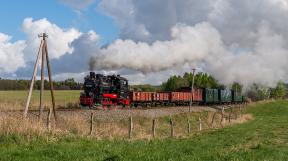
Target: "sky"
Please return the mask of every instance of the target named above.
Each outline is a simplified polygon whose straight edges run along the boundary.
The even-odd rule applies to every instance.
[[[3,2],[0,7],[0,77],[12,79],[30,79],[40,41],[37,35],[45,31],[49,36],[48,45],[54,79],[61,80],[72,77],[81,82],[86,74],[91,70],[105,74],[120,74],[129,79],[132,84],[147,83],[158,85],[165,81],[172,74],[181,75],[195,67],[198,71],[203,71],[213,75],[222,83],[228,85],[236,81],[248,86],[255,83],[271,86],[275,86],[278,81],[288,81],[288,75],[288,20],[288,0],[168,0],[57,0],[41,1],[31,0],[21,1],[12,0]]]
[[[82,9],[81,11],[70,7],[65,1],[53,0],[46,1],[30,0],[21,1],[17,0],[11,0],[7,1],[3,1],[0,7],[1,12],[0,19],[3,20],[4,24],[0,26],[0,32],[13,36],[13,40],[24,39],[26,38],[25,35],[21,30],[21,26],[24,19],[31,16],[34,20],[45,18],[63,28],[69,28],[73,27],[85,32],[90,30],[94,30],[102,36],[102,43],[108,43],[112,41],[117,38],[118,32],[117,27],[111,18],[97,11],[96,7],[99,1],[95,1],[92,5]]]

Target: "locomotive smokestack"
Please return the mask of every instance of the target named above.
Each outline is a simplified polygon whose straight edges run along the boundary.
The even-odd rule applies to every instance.
[[[90,77],[92,78],[96,78],[96,76],[95,72],[90,72]]]

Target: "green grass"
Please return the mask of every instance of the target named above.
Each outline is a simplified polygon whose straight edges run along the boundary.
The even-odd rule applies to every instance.
[[[0,103],[1,101],[0,107],[0,111],[3,110],[21,110],[24,108],[26,101],[28,93],[28,91],[0,91]],[[59,107],[69,107],[77,105],[79,100],[80,92],[82,91],[76,90],[56,90],[55,92],[55,96],[56,106]],[[35,109],[39,108],[40,96],[40,91],[38,90],[34,90],[31,98],[30,109]],[[51,105],[51,96],[50,91],[46,90],[44,93],[44,99],[46,107]]]
[[[131,141],[123,140],[104,140],[100,141],[95,139],[71,137],[60,138],[56,141],[48,137],[33,138],[32,141],[27,141],[24,136],[15,135],[3,136],[0,137],[0,160],[6,161],[11,160],[101,160],[105,161],[128,160],[161,160],[165,161],[172,160],[220,160],[275,160],[288,160],[288,101],[278,101],[269,103],[256,105],[252,107],[248,108],[247,112],[253,114],[254,120],[246,123],[207,132],[184,139],[175,139]]]

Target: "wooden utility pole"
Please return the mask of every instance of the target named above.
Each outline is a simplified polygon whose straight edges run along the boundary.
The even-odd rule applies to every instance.
[[[41,119],[42,121],[42,115],[44,107],[43,108],[44,100],[44,78],[45,80],[44,76],[44,72],[45,64],[44,65],[45,59],[45,37],[43,37],[44,41],[43,39],[44,43],[42,48],[42,52],[41,67],[41,79],[40,94],[40,101],[39,116],[39,123],[40,121]]]
[[[55,108],[55,103],[54,90],[52,77],[52,73],[49,61],[48,50],[46,39],[49,36],[45,33],[43,33],[38,36],[40,38],[42,38],[38,52],[36,61],[34,65],[34,69],[33,74],[31,80],[30,86],[27,98],[26,104],[23,115],[25,119],[27,116],[27,115],[31,98],[36,77],[39,63],[39,59],[41,58],[41,81],[40,98],[39,117],[39,123],[41,120],[44,107],[44,74],[45,62],[46,60],[48,71],[49,81],[51,94],[52,100],[52,109],[49,109],[50,113],[53,109],[54,118],[57,123],[57,120]],[[47,117],[50,119],[50,116]]]
[[[191,70],[193,71],[192,75],[193,73],[192,79],[191,92],[191,94],[189,106],[189,112],[191,112],[191,110],[192,104],[194,100],[193,99],[193,92],[194,88],[193,90],[194,86],[194,81],[195,73],[196,69],[194,68]]]

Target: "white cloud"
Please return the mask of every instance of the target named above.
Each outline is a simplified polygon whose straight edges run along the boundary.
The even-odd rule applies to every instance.
[[[26,66],[25,65],[25,64],[23,56],[23,51],[26,46],[24,41],[17,41],[13,43],[11,41],[10,43],[11,37],[5,34],[1,33],[0,34],[0,74],[7,73],[11,73],[15,72],[18,68]]]
[[[50,22],[45,18],[33,21],[33,19],[31,18],[25,18],[23,22],[22,27],[23,32],[27,35],[28,39],[26,42],[27,44],[27,48],[25,48],[25,60],[28,61],[34,61],[36,53],[39,47],[40,43],[40,39],[38,38],[38,34],[43,33],[47,33],[49,37],[48,37],[47,41],[49,49],[49,55],[51,59],[57,58],[55,59],[57,59],[66,54],[71,54],[74,50],[71,44],[73,41],[80,37],[82,33],[76,29],[72,28],[68,29],[63,29],[58,26],[57,25]]]
[[[66,54],[58,59],[56,59],[52,61],[53,67],[53,72],[59,74],[59,73],[74,72],[79,72],[88,71],[89,69],[89,65],[88,63],[91,56],[98,52],[100,48],[99,48],[98,44],[100,37],[94,31],[90,31],[86,33],[84,33],[78,38],[74,40],[71,44],[72,47],[73,45],[74,51],[70,54]]]
[[[126,35],[131,35],[131,37],[129,38],[140,40],[144,40],[149,38],[150,34],[150,33],[143,24],[139,23],[139,22],[136,18],[136,11],[132,3],[132,0],[120,0],[122,1],[116,0],[111,0],[107,1],[103,1],[102,0],[98,6],[98,9],[114,19],[118,25],[120,29],[120,37],[126,37]]]
[[[83,33],[73,28],[64,29],[53,23],[44,18],[38,20],[34,20],[31,18],[25,18],[22,25],[22,31],[27,35],[27,40],[23,40],[12,43],[10,41],[11,37],[7,35],[0,33],[0,75],[7,77],[16,77],[18,76],[26,78],[31,76],[33,65],[36,58],[41,39],[37,35],[44,32],[48,34],[48,40],[47,38],[49,56],[52,65],[53,73],[57,74],[66,73],[73,73],[87,71],[89,68],[88,62],[90,57],[99,49],[98,42],[100,40],[100,36],[98,35],[92,30],[86,33]],[[7,75],[8,72],[11,75]]]

